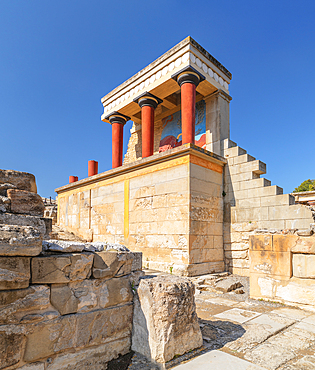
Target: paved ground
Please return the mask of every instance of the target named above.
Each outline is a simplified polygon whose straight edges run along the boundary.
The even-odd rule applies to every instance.
[[[315,370],[315,313],[271,302],[256,301],[248,298],[248,278],[231,276],[227,279],[235,278],[242,283],[244,294],[235,294],[235,292],[221,293],[215,290],[211,281],[217,281],[228,278],[224,276],[207,276],[194,279],[195,285],[203,290],[197,290],[196,299],[197,312],[204,341],[204,345],[201,349],[180,357],[167,364],[167,368],[178,370],[281,370]],[[154,370],[159,368],[147,362],[142,356],[134,354],[129,370]]]

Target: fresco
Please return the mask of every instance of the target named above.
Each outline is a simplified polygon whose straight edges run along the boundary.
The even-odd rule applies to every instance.
[[[182,138],[181,115],[181,110],[165,118],[162,122],[163,126],[159,150],[161,152],[168,149],[176,147],[182,145]],[[195,118],[195,144],[203,148],[207,147],[206,146],[206,105],[204,99],[196,103]]]

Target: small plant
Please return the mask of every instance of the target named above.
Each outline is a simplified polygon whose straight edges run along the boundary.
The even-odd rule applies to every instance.
[[[136,290],[134,281],[132,281],[131,285],[131,289],[133,293],[136,293]]]
[[[173,268],[173,266],[170,266],[170,274],[172,274]]]

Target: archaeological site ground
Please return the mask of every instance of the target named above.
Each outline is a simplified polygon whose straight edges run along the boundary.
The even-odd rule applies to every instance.
[[[306,370],[315,369],[315,203],[310,193],[295,197],[262,176],[266,173],[266,164],[231,140],[229,114],[231,73],[190,36],[178,44],[102,98],[104,112],[101,119],[112,127],[112,169],[98,174],[98,162],[92,159],[88,164],[88,177],[83,179],[71,174],[68,185],[59,184],[57,202],[38,196],[34,174],[0,169],[0,369],[47,370],[126,370],[173,369]],[[133,121],[127,152],[123,157],[123,126],[129,120]]]

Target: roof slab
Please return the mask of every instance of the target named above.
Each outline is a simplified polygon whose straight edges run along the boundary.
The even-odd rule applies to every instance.
[[[186,67],[191,66],[206,78],[198,85],[196,95],[196,102],[218,90],[222,90],[229,95],[229,84],[233,75],[228,70],[193,39],[189,36],[175,46],[139,72],[124,82],[101,99],[104,109],[101,119],[105,122],[110,122],[107,118],[112,112],[118,112],[130,117],[133,122],[141,123],[141,110],[138,104],[132,100],[147,91],[163,100],[162,104],[155,110],[155,120],[157,121],[164,118],[180,109],[180,87],[172,77],[177,72]]]

